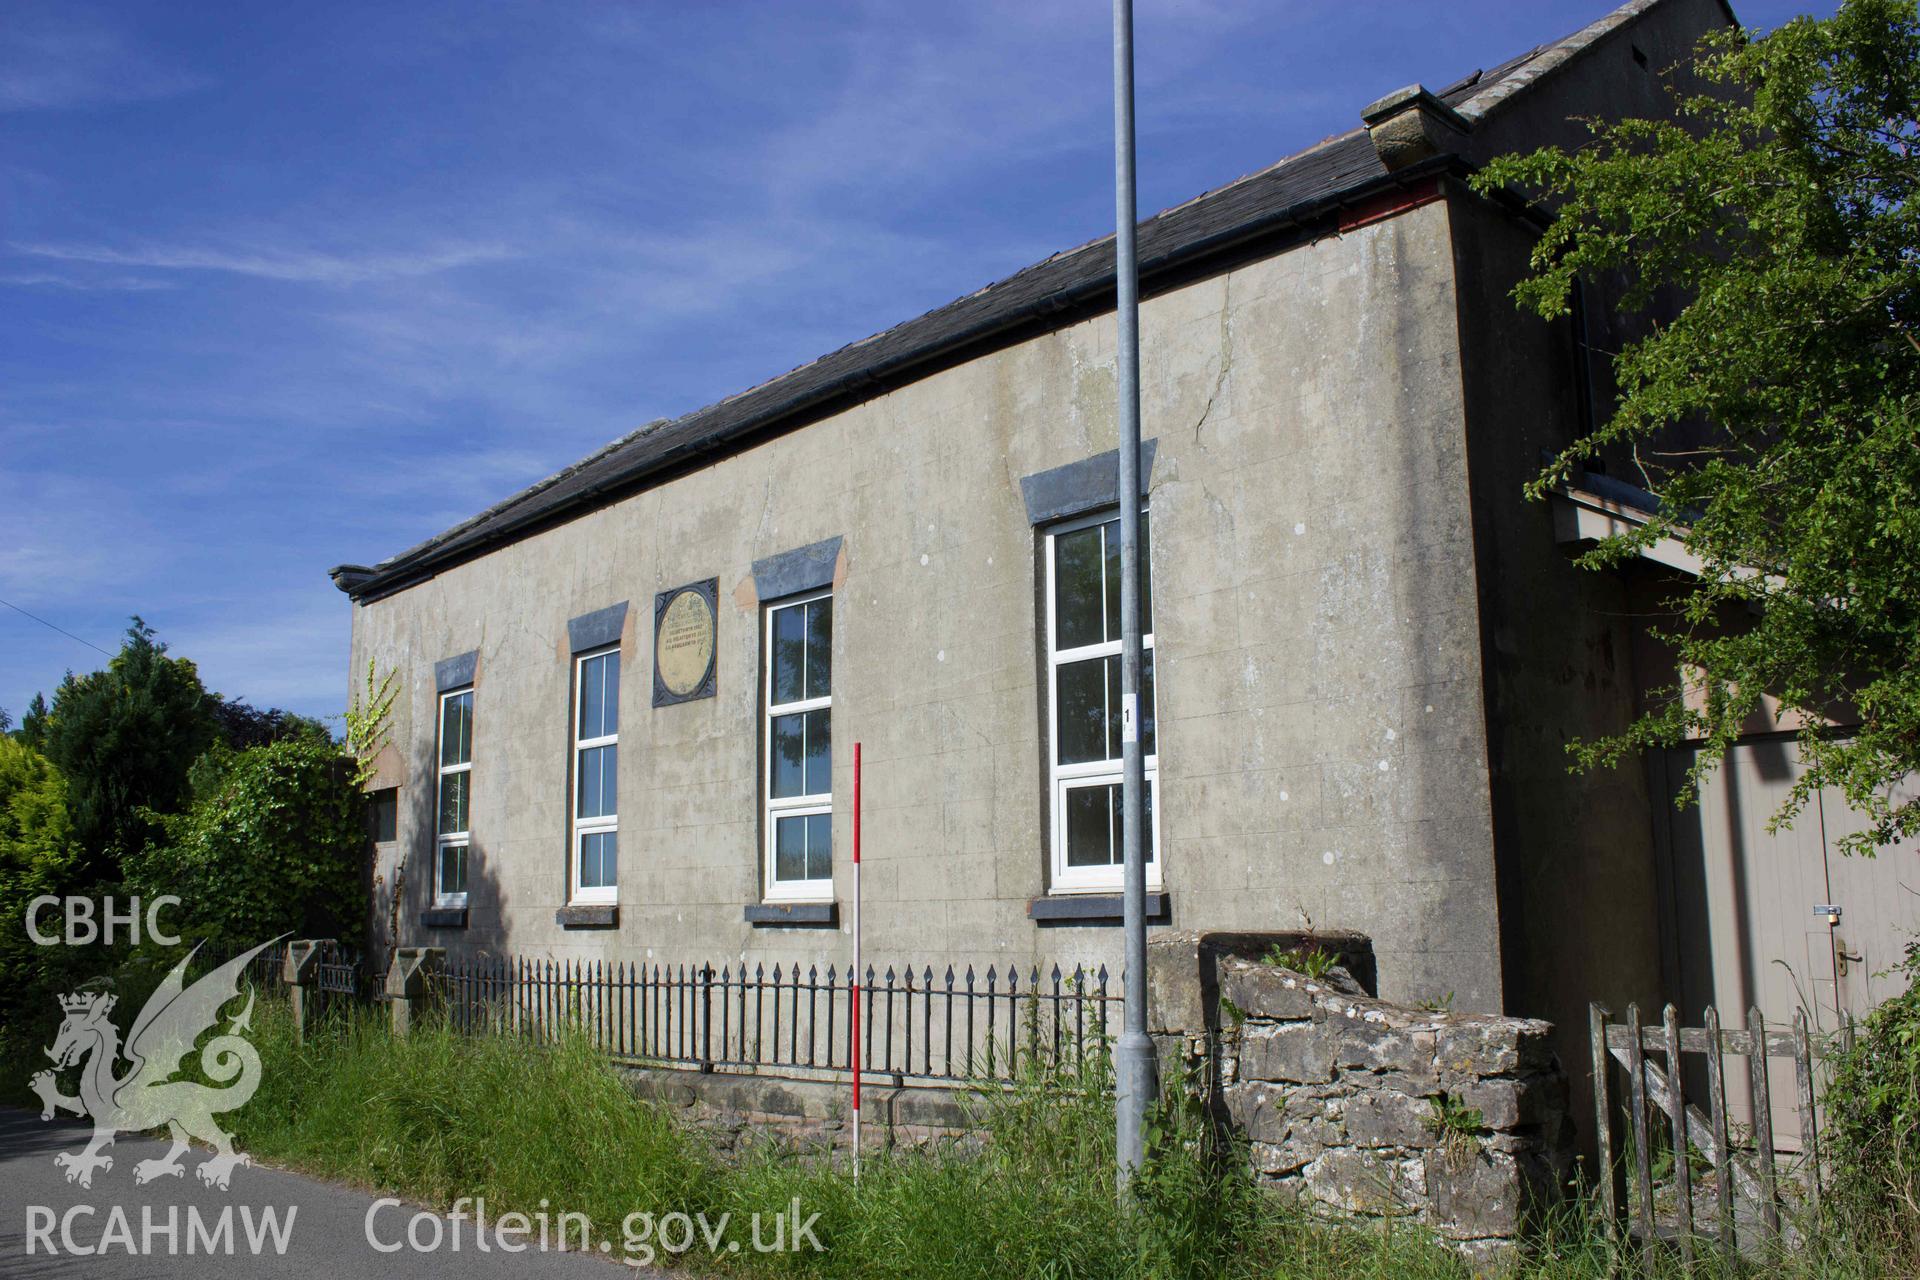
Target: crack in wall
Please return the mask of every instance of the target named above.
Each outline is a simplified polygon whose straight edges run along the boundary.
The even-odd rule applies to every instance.
[[[1210,418],[1215,404],[1232,372],[1233,356],[1233,338],[1231,316],[1231,297],[1232,277],[1229,273],[1223,280],[1223,300],[1220,315],[1220,358],[1213,387],[1195,425],[1194,436],[1196,444],[1201,444],[1202,431]]]

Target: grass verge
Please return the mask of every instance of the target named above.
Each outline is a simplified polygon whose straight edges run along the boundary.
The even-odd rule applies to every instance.
[[[509,1211],[582,1213],[616,1253],[705,1273],[760,1272],[820,1277],[1003,1280],[1022,1277],[1218,1277],[1224,1280],[1459,1280],[1469,1273],[1458,1257],[1418,1230],[1394,1223],[1362,1228],[1329,1225],[1255,1187],[1237,1153],[1216,1167],[1177,1119],[1162,1119],[1165,1139],[1132,1211],[1115,1205],[1112,1112],[1102,1079],[1078,1089],[1026,1088],[980,1101],[985,1145],[887,1153],[869,1161],[857,1188],[844,1171],[772,1146],[723,1161],[703,1134],[632,1094],[612,1066],[582,1041],[543,1046],[507,1037],[469,1038],[430,1024],[397,1041],[372,1013],[331,1018],[304,1045],[295,1043],[286,1005],[263,1000],[252,1035],[265,1063],[261,1086],[248,1106],[230,1117],[241,1147],[261,1158],[445,1209],[461,1197],[485,1198],[492,1219]],[[1883,1235],[1850,1229],[1820,1233],[1804,1249],[1745,1272],[1809,1280],[1878,1280],[1894,1257]],[[1565,1213],[1521,1270],[1531,1280],[1588,1280],[1628,1271],[1586,1214]],[[798,1202],[822,1248],[756,1253],[745,1225],[756,1212],[768,1223]],[[650,1229],[669,1213],[729,1224],[740,1251],[713,1253],[698,1234],[684,1254],[666,1252]],[[649,1214],[640,1240],[634,1213]],[[1663,1258],[1659,1274],[1682,1274]],[[1727,1275],[1715,1262],[1698,1274]]]

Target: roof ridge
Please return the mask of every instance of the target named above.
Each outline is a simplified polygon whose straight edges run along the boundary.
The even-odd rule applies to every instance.
[[[1496,111],[1544,77],[1593,46],[1603,38],[1670,0],[1626,0],[1626,2],[1561,40],[1538,47],[1514,62],[1489,86],[1465,99],[1457,108],[1461,115],[1476,122]]]

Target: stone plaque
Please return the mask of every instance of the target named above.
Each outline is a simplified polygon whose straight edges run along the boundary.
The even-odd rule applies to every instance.
[[[654,647],[654,706],[669,705],[714,696],[717,629],[717,579],[710,578],[656,595]]]

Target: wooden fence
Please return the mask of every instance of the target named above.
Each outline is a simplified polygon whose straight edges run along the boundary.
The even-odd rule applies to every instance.
[[[1663,1236],[1670,1237],[1686,1263],[1715,1243],[1724,1250],[1797,1241],[1794,1208],[1817,1210],[1822,1187],[1818,1134],[1817,1073],[1823,1060],[1837,1049],[1836,1037],[1810,1031],[1803,1012],[1797,1010],[1789,1027],[1769,1030],[1759,1009],[1748,1010],[1745,1029],[1723,1029],[1717,1009],[1706,1008],[1703,1027],[1681,1027],[1674,1005],[1667,1005],[1658,1025],[1643,1025],[1638,1005],[1629,1005],[1625,1023],[1615,1022],[1605,1005],[1589,1006],[1597,1145],[1602,1169],[1599,1185],[1604,1211],[1616,1229],[1648,1246]],[[1788,1160],[1776,1144],[1771,1061],[1791,1060],[1798,1149]],[[1729,1057],[1752,1091],[1750,1126],[1735,1126],[1729,1114]],[[1689,1065],[1705,1066],[1704,1108],[1685,1091]],[[1671,1172],[1662,1185],[1656,1183],[1656,1149],[1670,1157]],[[1621,1152],[1615,1135],[1624,1109],[1627,1151]],[[1626,1075],[1624,1093],[1613,1089],[1616,1065]],[[1695,1186],[1696,1160],[1712,1188]],[[1712,1201],[1704,1215],[1696,1201],[1708,1192]]]

